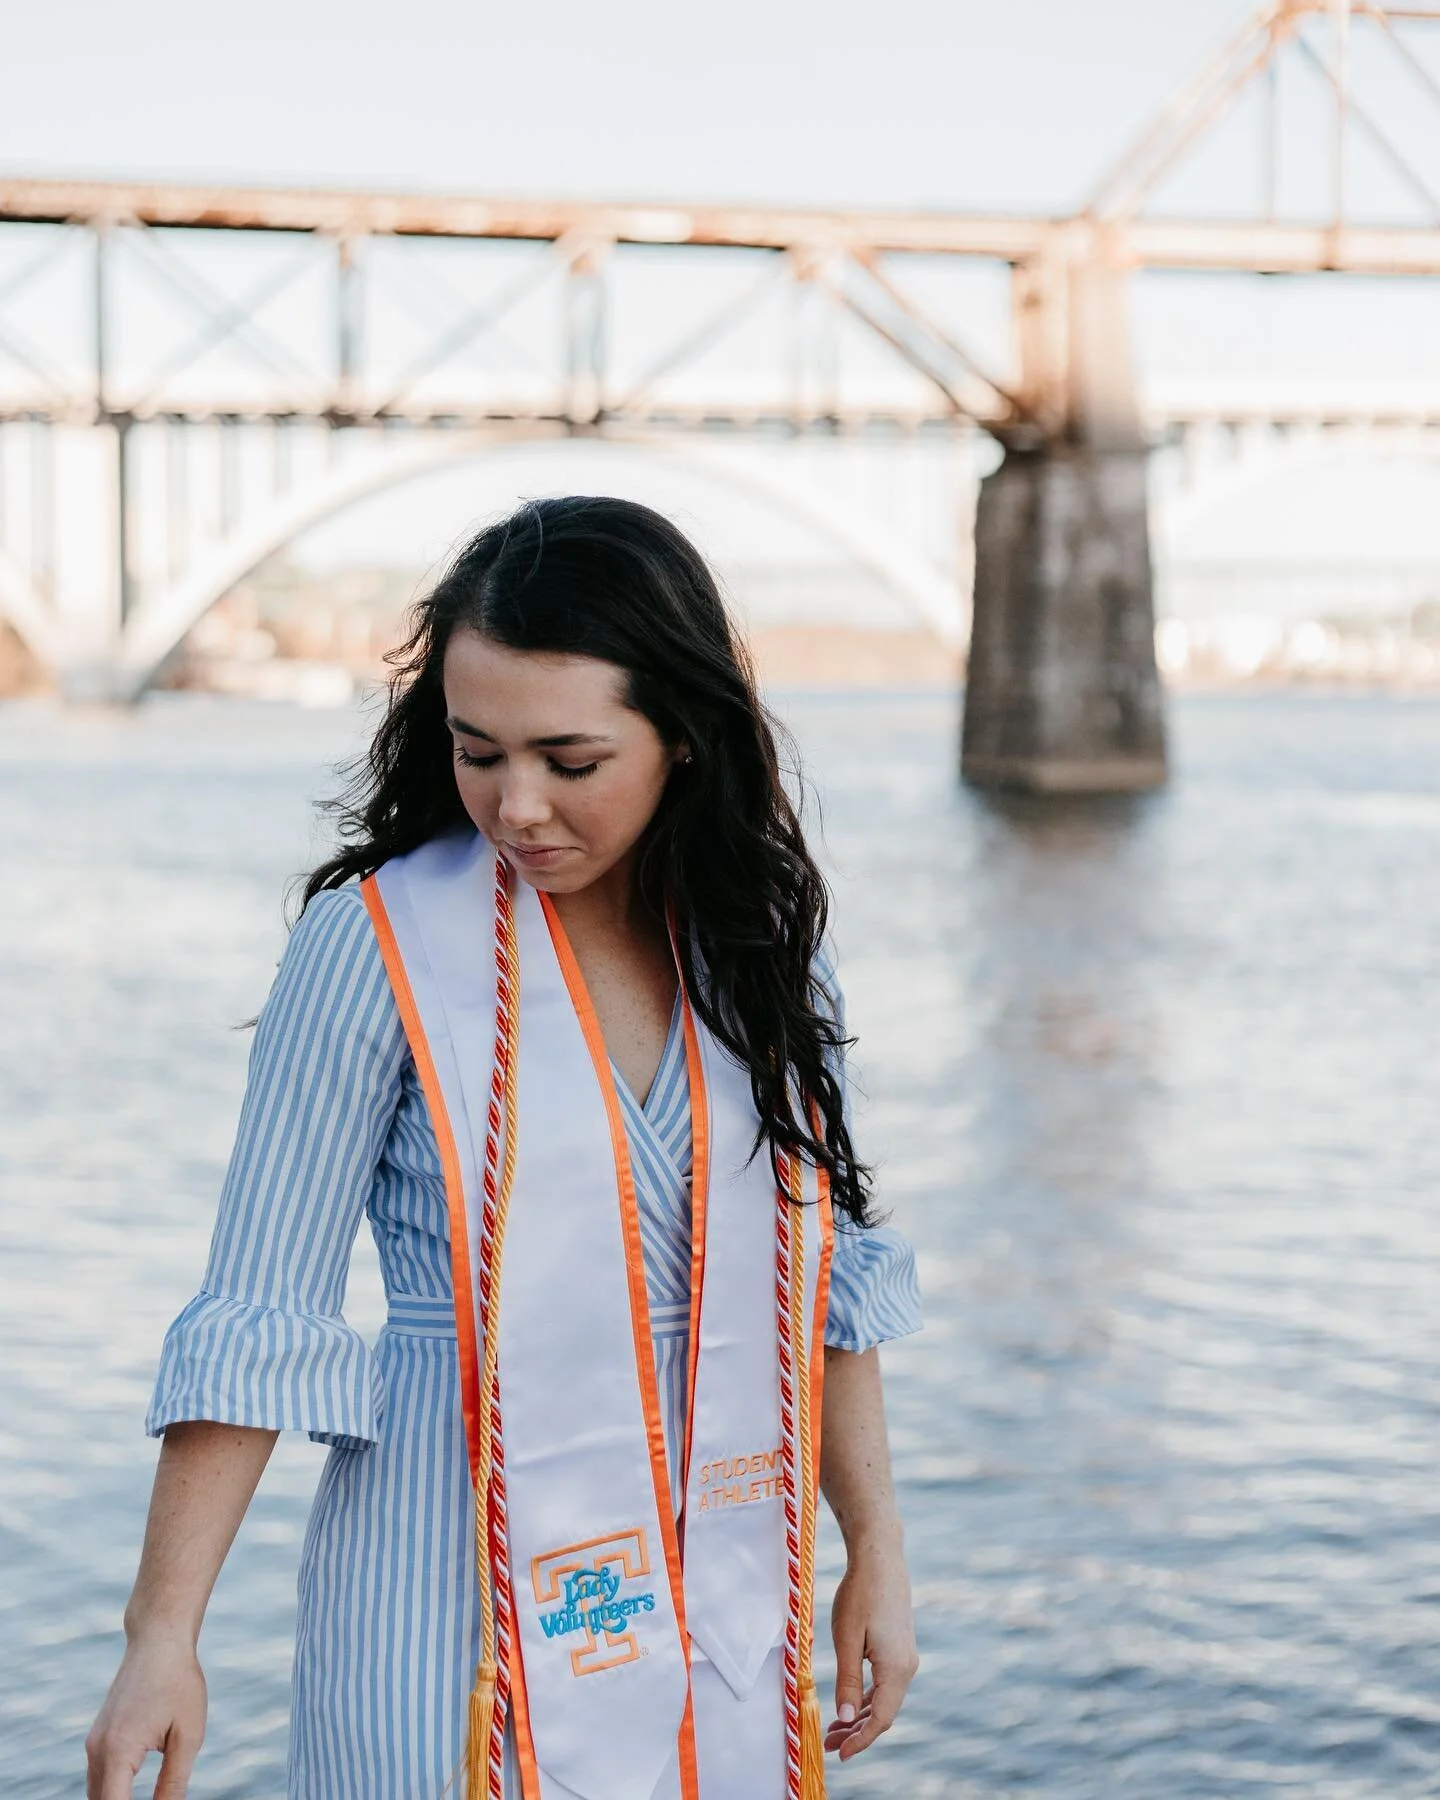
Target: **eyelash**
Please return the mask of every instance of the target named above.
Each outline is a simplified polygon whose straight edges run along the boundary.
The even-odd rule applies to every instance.
[[[599,766],[598,761],[578,768],[561,764],[548,757],[547,762],[552,772],[563,779],[570,780],[584,779],[595,772]],[[457,761],[468,768],[487,769],[494,767],[500,760],[498,755],[485,757],[473,755],[462,747],[456,746]]]

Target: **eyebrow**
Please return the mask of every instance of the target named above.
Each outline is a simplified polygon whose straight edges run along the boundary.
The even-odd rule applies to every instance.
[[[609,745],[614,742],[613,738],[602,734],[568,733],[535,738],[528,741],[528,748],[558,748],[582,745]],[[456,732],[492,743],[497,741],[487,732],[468,723],[451,714],[447,719],[447,724]]]

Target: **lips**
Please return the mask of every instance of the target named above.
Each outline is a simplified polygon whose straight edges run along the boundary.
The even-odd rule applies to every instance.
[[[535,867],[545,866],[566,852],[569,846],[531,846],[505,843],[501,846],[505,855],[523,865]]]

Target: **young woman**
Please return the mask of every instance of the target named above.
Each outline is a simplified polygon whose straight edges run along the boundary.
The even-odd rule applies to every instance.
[[[315,872],[260,1025],[205,1284],[168,1333],[148,1430],[164,1436],[123,1661],[88,1742],[90,1800],[126,1800],[147,1752],[163,1753],[159,1800],[182,1796],[203,1732],[206,1699],[196,1644],[209,1593],[280,1430],[300,1429],[329,1446],[302,1559],[289,1771],[292,1800],[791,1800],[823,1794],[821,1746],[853,1758],[891,1725],[916,1666],[908,1583],[890,1482],[876,1344],[918,1328],[912,1257],[898,1236],[869,1222],[868,1181],[846,1121],[841,1007],[822,945],[827,895],[780,779],[774,736],[709,570],[682,533],[649,509],[611,498],[535,502],[473,538],[421,608],[336,855]],[[823,1728],[810,1667],[816,1487],[839,1519],[848,1561],[832,1610],[838,1673],[834,1719]],[[349,1252],[363,1212],[380,1246],[389,1317],[373,1356],[340,1317]]]

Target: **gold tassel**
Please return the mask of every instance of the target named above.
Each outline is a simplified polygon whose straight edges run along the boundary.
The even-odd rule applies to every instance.
[[[467,1800],[484,1800],[488,1781],[488,1761],[495,1697],[497,1667],[494,1661],[486,1660],[479,1665],[469,1699],[469,1714],[467,1752]]]
[[[813,1675],[806,1670],[799,1676],[798,1691],[800,1711],[800,1800],[825,1800],[825,1784],[823,1734],[820,1703]]]

